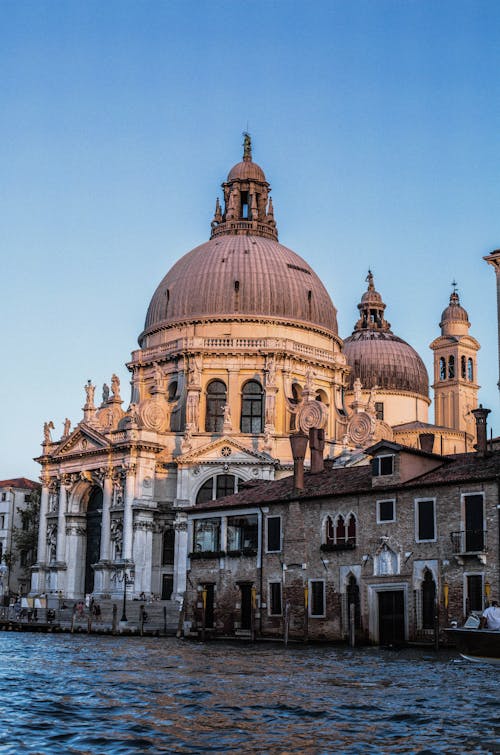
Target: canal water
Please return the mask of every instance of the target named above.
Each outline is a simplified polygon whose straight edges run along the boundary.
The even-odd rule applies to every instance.
[[[16,634],[0,633],[0,754],[12,753],[110,755],[144,753],[263,753],[280,754],[379,753],[460,754],[469,753],[500,753],[500,669],[462,661],[455,653],[420,650],[351,649],[327,646],[235,645],[216,643],[204,645],[163,638],[140,639],[96,636]]]

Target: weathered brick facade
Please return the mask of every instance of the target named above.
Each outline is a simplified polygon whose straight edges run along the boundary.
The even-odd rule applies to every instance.
[[[348,468],[332,467],[315,475],[306,474],[305,490],[294,493],[292,477],[245,490],[239,494],[189,510],[189,538],[194,552],[196,521],[209,520],[211,528],[220,526],[220,550],[216,555],[199,551],[191,558],[185,605],[186,630],[197,633],[204,629],[206,635],[283,637],[287,628],[289,638],[340,641],[349,637],[350,618],[354,620],[357,640],[378,643],[433,640],[436,626],[442,629],[453,621],[461,623],[470,611],[480,611],[499,590],[499,500],[500,452],[463,454],[446,458],[382,441],[370,450],[374,458],[392,458],[390,474],[378,474],[378,469],[367,464]],[[226,552],[225,536],[228,522],[256,521],[258,535],[255,550],[246,555]],[[276,540],[276,517],[280,517],[279,544]]]

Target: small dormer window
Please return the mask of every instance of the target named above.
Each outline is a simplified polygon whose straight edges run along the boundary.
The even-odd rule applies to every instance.
[[[380,476],[392,475],[394,471],[394,455],[384,455],[382,456],[378,456],[372,459],[372,474],[377,477]]]

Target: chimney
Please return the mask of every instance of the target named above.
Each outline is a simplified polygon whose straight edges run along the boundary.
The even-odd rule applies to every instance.
[[[290,441],[294,463],[294,491],[304,491],[304,460],[308,442],[308,436],[304,433],[298,432],[290,435]]]
[[[484,455],[487,449],[487,424],[486,419],[491,410],[483,408],[481,403],[478,408],[470,411],[475,416],[476,424],[476,429],[477,441],[475,448],[478,453]]]
[[[420,433],[419,436],[420,449],[425,452],[432,453],[434,446],[434,441],[435,437],[433,433]]]
[[[325,434],[324,429],[312,428],[309,431],[309,441],[311,456],[311,473],[315,474],[324,471],[324,460],[323,455],[325,444]]]

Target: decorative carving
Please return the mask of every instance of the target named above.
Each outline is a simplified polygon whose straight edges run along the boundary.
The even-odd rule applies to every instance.
[[[114,547],[114,555],[115,561],[121,557],[123,544],[123,522],[119,519],[115,518],[111,520],[110,531],[110,539]]]
[[[95,387],[96,386],[92,385],[90,378],[84,388],[86,395],[86,401],[84,409],[88,410],[95,408],[94,403],[94,399]]]
[[[197,429],[199,422],[199,413],[200,395],[199,391],[194,391],[190,390],[188,393],[186,405],[186,423],[193,428]]]
[[[54,424],[52,420],[44,423],[43,434],[44,432],[44,443],[47,444],[52,442],[51,434],[51,430],[55,429],[54,428]]]
[[[181,443],[181,453],[185,453],[192,449],[192,434],[191,425],[189,422],[186,426],[184,434]]]
[[[183,520],[175,520],[173,524],[173,527],[176,532],[186,532],[187,530],[187,521]]]
[[[66,535],[72,536],[86,536],[86,529],[85,525],[76,523],[69,523],[66,527]]]
[[[46,537],[48,558],[49,562],[56,560],[57,540],[57,523],[51,523],[47,528],[47,533]]]
[[[140,403],[138,410],[141,425],[145,428],[157,432],[163,432],[168,429],[169,415],[169,410],[168,405],[161,396],[157,395],[150,399],[146,399]]]
[[[113,399],[122,401],[121,400],[120,393],[120,380],[116,374],[113,374],[111,378],[111,390],[113,395]]]
[[[360,447],[365,446],[372,440],[375,430],[376,423],[370,415],[365,412],[358,412],[351,417],[348,423],[347,433],[349,442],[353,445]]]
[[[353,385],[354,402],[360,403],[362,400],[362,384],[360,379],[356,378]]]
[[[225,404],[223,408],[224,415],[223,418],[223,430],[226,431],[231,431],[232,429],[232,423],[231,419],[230,406],[229,404]]]
[[[302,432],[308,433],[311,428],[322,429],[327,425],[328,412],[326,406],[320,402],[312,400],[314,401],[307,401],[300,406],[298,414],[298,423]]]
[[[276,362],[273,356],[269,356],[267,362],[266,368],[267,372],[266,379],[266,387],[272,388],[276,387]]]
[[[276,389],[266,393],[265,400],[265,423],[266,427],[274,428],[275,421],[276,399]]]
[[[188,378],[187,382],[189,388],[194,387],[198,387],[201,385],[202,363],[202,357],[199,355],[195,356],[190,356],[188,364]]]
[[[108,385],[105,383],[103,384],[102,393],[102,404],[106,404],[109,399],[110,390]]]
[[[221,455],[225,457],[227,457],[231,455],[232,451],[231,447],[229,446],[223,446],[221,449]]]
[[[71,425],[71,420],[67,418],[66,418],[63,424],[63,438],[69,437]]]

